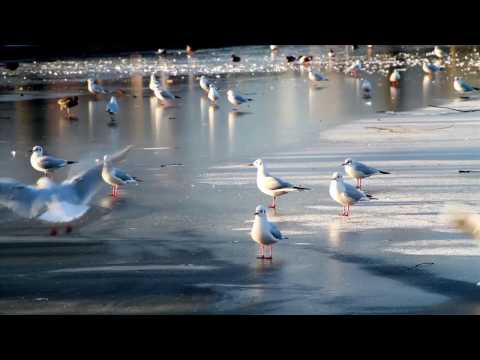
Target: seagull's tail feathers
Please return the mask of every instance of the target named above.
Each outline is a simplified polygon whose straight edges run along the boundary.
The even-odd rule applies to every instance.
[[[253,101],[253,99],[252,98],[248,98],[245,100],[249,101]]]
[[[293,188],[299,191],[311,190],[311,188],[309,188],[301,186],[294,186]]]
[[[69,165],[78,163],[78,161],[67,161],[68,166]]]
[[[386,172],[386,171],[379,170],[379,173],[384,174],[392,174],[390,172]]]
[[[175,98],[180,99],[181,99],[181,97],[176,95],[174,95]]]
[[[141,179],[136,177],[131,177],[137,182],[143,182],[145,181]]]
[[[378,200],[378,198],[376,198],[373,196],[367,193],[364,193],[367,199],[368,197],[368,200]]]

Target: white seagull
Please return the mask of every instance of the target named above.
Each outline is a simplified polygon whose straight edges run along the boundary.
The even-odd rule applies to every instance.
[[[255,216],[253,225],[250,234],[252,240],[258,243],[260,252],[257,256],[257,258],[262,259],[272,259],[273,254],[272,251],[272,245],[278,242],[279,240],[288,239],[288,238],[283,236],[277,226],[273,223],[269,222],[266,213],[266,209],[262,205],[258,205],[255,210]],[[264,246],[268,246],[270,250],[270,255],[265,257],[264,251]]]
[[[270,45],[270,50],[273,52],[278,50],[278,46],[276,45]]]
[[[355,187],[347,183],[344,183],[342,175],[336,172],[334,172],[332,176],[329,189],[329,193],[332,199],[343,206],[343,212],[340,214],[343,216],[350,216],[350,206],[361,200],[368,199],[374,199],[372,196],[356,189]]]
[[[119,106],[115,97],[116,96],[112,96],[109,102],[106,106],[106,111],[112,118],[119,110]]]
[[[89,78],[87,81],[88,87],[88,91],[93,94],[95,95],[102,94],[106,94],[107,92],[102,86],[98,84],[96,80]]]
[[[427,74],[431,74],[436,73],[444,69],[444,67],[438,66],[435,64],[433,64],[425,60],[423,63],[422,68],[423,71]]]
[[[354,160],[348,157],[342,164],[346,173],[351,177],[355,179],[357,184],[357,188],[361,189],[362,185],[362,179],[367,178],[373,175],[378,174],[390,174],[389,172],[383,171],[366,165],[360,162]]]
[[[151,91],[155,91],[156,88],[161,87],[161,83],[160,80],[158,80],[155,73],[152,73],[150,77],[149,86],[149,88]]]
[[[246,102],[252,101],[254,99],[243,97],[237,94],[232,90],[228,90],[227,93],[227,98],[230,103],[235,106],[241,105],[242,104]]]
[[[111,161],[106,154],[103,159],[103,163],[102,176],[103,180],[108,184],[112,186],[112,196],[117,198],[119,189],[119,187],[128,184],[134,184],[138,185],[138,182],[142,182],[142,180],[132,176],[121,170],[113,167]]]
[[[210,80],[203,75],[200,78],[199,82],[200,86],[204,91],[208,93],[210,89],[210,85],[212,84]]]
[[[445,52],[438,46],[435,46],[433,52],[434,55],[439,58],[442,58],[446,56]]]
[[[400,72],[396,69],[394,69],[389,78],[391,85],[396,86],[398,85],[401,78]]]
[[[311,190],[311,189],[301,186],[297,186],[283,180],[277,177],[272,176],[267,172],[266,168],[262,159],[258,159],[248,166],[253,166],[257,168],[257,186],[260,191],[267,195],[273,197],[273,203],[268,207],[272,208],[276,208],[276,198],[280,196],[284,195],[290,192],[298,191]]]
[[[459,77],[454,77],[454,81],[453,85],[455,90],[459,93],[463,95],[466,94],[478,93],[480,89],[480,88],[476,87],[474,87],[465,82],[463,78]]]
[[[82,217],[90,208],[89,204],[91,200],[101,187],[103,183],[101,175],[103,164],[98,164],[75,176],[60,183],[56,183],[49,178],[43,177],[38,180],[36,185],[27,185],[13,179],[0,179],[0,204],[8,208],[21,217],[29,219],[34,219],[51,224],[53,226],[50,233],[52,235],[57,235],[56,225],[61,224],[68,224]],[[111,156],[110,160],[115,162],[123,159],[132,146],[130,146]],[[71,225],[67,225],[66,229],[67,233],[72,231]]]
[[[369,98],[371,94],[372,90],[372,86],[370,82],[366,79],[364,79],[361,84],[361,89],[365,98]]]
[[[154,91],[155,96],[163,102],[168,104],[170,102],[180,98],[180,97],[173,94],[169,91],[168,90],[157,87]]]
[[[219,98],[219,94],[215,86],[216,85],[210,84],[210,86],[208,94],[208,98],[212,103],[216,103],[216,102]]]
[[[56,158],[51,156],[43,155],[44,149],[40,146],[37,145],[32,148],[31,153],[30,162],[32,167],[36,170],[43,173],[47,176],[51,172],[57,169],[73,164],[77,163],[77,161],[69,161],[62,159]]]
[[[311,81],[313,82],[328,81],[328,78],[316,71],[314,71],[311,67],[308,72],[308,76]]]

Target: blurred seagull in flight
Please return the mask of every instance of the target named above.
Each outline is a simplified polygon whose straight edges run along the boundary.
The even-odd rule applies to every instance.
[[[390,174],[389,172],[383,171],[366,165],[360,162],[354,160],[348,157],[342,164],[344,167],[345,171],[348,175],[356,180],[358,189],[361,189],[362,185],[362,179],[369,177],[376,174]]]
[[[283,239],[289,239],[283,236],[278,228],[275,224],[270,222],[267,217],[266,210],[262,205],[258,205],[255,210],[255,216],[252,228],[250,234],[252,240],[259,244],[260,251],[256,258],[263,259],[272,259],[273,255],[272,250],[272,245]],[[270,247],[270,254],[266,257],[264,251],[264,246]]]
[[[329,193],[332,199],[343,206],[343,212],[339,215],[346,216],[350,216],[350,206],[362,200],[374,199],[372,196],[358,190],[353,186],[343,181],[343,176],[337,172],[332,175],[329,189]]]
[[[280,178],[272,176],[267,172],[265,165],[261,158],[248,165],[257,168],[257,186],[260,191],[269,196],[273,197],[273,203],[268,207],[272,208],[276,208],[276,198],[284,195],[290,192],[299,191],[312,190],[302,186],[297,186],[290,183]]]
[[[45,174],[46,177],[47,175],[55,170],[65,167],[65,166],[77,163],[77,161],[70,161],[46,155],[44,155],[44,151],[42,147],[37,145],[32,148],[31,152],[30,161],[32,167],[36,170]]]

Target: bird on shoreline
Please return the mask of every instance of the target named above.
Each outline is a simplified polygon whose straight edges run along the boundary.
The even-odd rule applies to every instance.
[[[348,158],[340,165],[344,166],[344,170],[348,175],[356,180],[356,187],[361,190],[362,186],[362,180],[376,174],[390,174],[389,172],[383,171],[366,165],[360,162],[354,160],[350,158]]]
[[[480,90],[480,88],[471,86],[470,84],[466,83],[464,79],[461,77],[454,77],[454,82],[453,84],[454,88],[459,94],[464,95],[477,94]]]
[[[337,172],[334,172],[331,178],[329,189],[329,193],[332,199],[343,206],[343,210],[340,216],[348,216],[351,214],[350,207],[359,201],[366,199],[374,199],[372,196],[356,189],[355,187],[343,181],[343,176]]]
[[[250,235],[252,240],[259,244],[259,253],[257,256],[258,259],[272,259],[273,256],[272,245],[283,239],[289,239],[283,236],[278,228],[275,224],[270,222],[267,217],[266,210],[262,205],[258,205],[255,210],[255,216]],[[264,247],[267,246],[270,250],[270,255],[265,257]]]
[[[361,89],[363,94],[363,98],[367,99],[371,97],[372,87],[371,82],[366,79],[364,79],[361,84]]]
[[[65,166],[77,163],[77,161],[70,161],[46,155],[44,155],[44,151],[42,147],[37,145],[32,148],[31,152],[30,161],[32,167],[36,170],[40,172],[44,173],[44,175],[48,177],[48,174],[58,169],[65,167]]]
[[[430,63],[430,62],[426,60],[423,62],[422,69],[424,72],[425,73],[430,75],[438,72],[445,69],[444,68],[435,64]]]
[[[134,184],[138,185],[138,183],[143,181],[137,178],[132,176],[125,172],[117,168],[113,167],[107,155],[105,155],[103,159],[102,178],[106,183],[112,186],[112,197],[117,197],[119,192],[119,186],[130,184]]]
[[[389,83],[390,81],[391,86],[398,86],[401,78],[400,73],[397,69],[394,69],[389,78]]]
[[[62,111],[66,110],[67,117],[71,119],[71,113],[70,109],[78,105],[78,96],[73,96],[75,97],[65,97],[58,100],[57,103],[60,107],[60,111]]]
[[[258,189],[265,194],[269,196],[273,197],[273,203],[268,207],[272,208],[276,208],[276,198],[284,195],[290,192],[299,191],[312,190],[302,186],[297,186],[290,183],[280,178],[272,176],[269,174],[262,159],[257,159],[252,163],[248,165],[257,169],[257,178],[256,180]]]

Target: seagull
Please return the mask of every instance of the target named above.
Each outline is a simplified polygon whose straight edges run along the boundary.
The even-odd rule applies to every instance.
[[[433,64],[425,60],[423,63],[422,67],[423,71],[427,74],[432,74],[440,71],[444,69],[444,67],[438,66],[435,64]]]
[[[435,46],[433,52],[434,55],[439,58],[442,58],[446,56],[445,52],[438,46]]]
[[[454,77],[454,81],[453,86],[454,84],[454,89],[459,93],[463,95],[464,94],[468,94],[477,93],[480,89],[480,88],[476,87],[474,87],[465,82],[463,78],[459,77]]]
[[[151,91],[155,91],[156,88],[161,87],[161,83],[157,78],[155,73],[152,73],[150,77],[149,88]]]
[[[349,184],[343,182],[343,176],[337,172],[334,172],[332,176],[329,189],[329,193],[332,199],[343,206],[343,212],[340,214],[343,216],[350,216],[350,206],[361,200],[366,199],[374,199],[372,196],[356,189],[356,188]]]
[[[360,60],[356,60],[352,65],[345,70],[345,73],[355,77],[359,75],[359,74],[362,69],[362,64]]]
[[[158,49],[157,52],[159,55],[167,55],[167,50],[165,49]]]
[[[107,92],[102,86],[98,84],[96,80],[92,79],[88,79],[87,81],[88,87],[88,91],[94,95],[103,94],[107,93]]]
[[[45,174],[45,176],[57,169],[73,164],[77,163],[77,161],[69,161],[61,159],[46,155],[43,155],[44,149],[40,146],[37,145],[32,148],[31,153],[30,162],[32,167],[36,170]]]
[[[318,72],[313,70],[311,67],[308,72],[308,76],[311,81],[313,82],[328,81],[328,77],[327,79],[325,76]]]
[[[257,256],[257,258],[262,259],[272,259],[272,245],[280,240],[287,239],[289,238],[283,236],[277,226],[273,223],[272,223],[267,219],[266,210],[262,205],[258,205],[255,210],[255,216],[253,225],[251,231],[250,235],[253,241],[258,243],[261,251]],[[265,257],[264,252],[264,246],[268,246],[270,249],[270,255]]]
[[[227,93],[227,98],[230,103],[235,106],[241,105],[242,104],[246,102],[252,101],[254,99],[243,97],[237,94],[232,90],[228,90]]]
[[[56,224],[67,224],[82,217],[90,208],[89,203],[101,187],[103,181],[101,175],[103,164],[98,164],[77,175],[58,184],[47,177],[40,178],[35,185],[27,185],[13,179],[0,178],[0,204],[8,208],[21,217],[29,219],[36,219],[53,225],[50,235],[58,235]],[[120,161],[132,147],[130,146],[111,156],[110,161]],[[66,228],[67,233],[72,232],[72,227],[68,224]]]
[[[372,86],[370,82],[366,79],[364,79],[361,84],[361,89],[363,93],[363,97],[366,98],[370,98],[371,94],[370,96],[372,90]]]
[[[210,89],[210,84],[212,84],[208,78],[206,78],[203,74],[200,78],[199,82],[200,86],[204,91],[208,93]]]
[[[398,86],[399,82],[401,78],[400,73],[397,69],[394,69],[389,78],[390,84],[393,86]]]
[[[347,158],[342,165],[344,168],[346,173],[351,177],[356,179],[358,189],[361,189],[362,183],[362,179],[367,178],[373,175],[378,174],[390,174],[389,172],[383,171],[366,165],[360,162],[355,161],[351,158]]]
[[[165,89],[163,89],[159,87],[156,87],[154,91],[155,96],[163,102],[165,103],[169,103],[170,101],[174,101],[175,99],[179,99],[180,97],[171,93],[171,92]]]
[[[107,155],[105,155],[103,159],[102,177],[104,181],[108,184],[112,186],[112,196],[117,198],[118,194],[118,187],[124,185],[132,183],[138,185],[138,182],[142,182],[142,180],[132,176],[121,170],[113,167]]]
[[[216,85],[210,84],[209,88],[208,97],[208,98],[212,103],[216,103],[216,102],[219,98],[219,94],[215,86]]]
[[[335,56],[336,55],[334,50],[332,49],[330,49],[328,53],[328,57],[330,58],[334,58]]]
[[[232,61],[233,62],[240,62],[241,60],[242,59],[238,56],[234,54],[231,55]]]
[[[186,51],[187,55],[191,56],[191,54],[192,56],[194,52],[191,46],[187,45],[186,47]]]
[[[119,107],[116,99],[115,96],[112,96],[109,103],[106,106],[106,112],[109,113],[112,118],[113,118],[115,114],[119,111]]]
[[[276,45],[270,45],[270,49],[273,53],[274,52],[278,50],[278,46]]]
[[[298,63],[303,65],[306,64],[310,63],[313,59],[313,56],[307,56],[301,55],[303,56],[299,56],[297,60],[298,60]]]
[[[75,97],[65,97],[58,100],[57,103],[59,106],[61,111],[66,110],[67,114],[68,119],[69,118],[71,117],[70,108],[74,107],[78,105],[78,96],[73,96]]]
[[[260,191],[272,197],[273,197],[273,203],[268,207],[272,208],[276,208],[276,198],[283,195],[287,194],[288,192],[299,191],[312,190],[302,186],[296,186],[281,179],[277,177],[272,176],[267,172],[266,168],[262,159],[258,159],[249,165],[257,168],[257,186]]]

